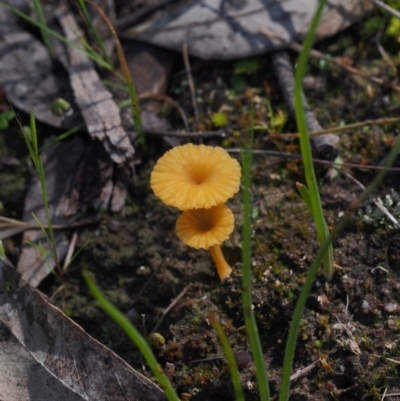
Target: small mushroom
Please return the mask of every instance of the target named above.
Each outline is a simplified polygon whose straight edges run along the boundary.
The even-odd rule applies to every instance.
[[[204,249],[209,250],[212,257],[215,263],[219,277],[222,281],[231,274],[232,270],[230,266],[226,261],[221,251],[220,244],[227,239],[233,230],[234,226],[234,216],[230,209],[224,205],[219,205],[206,209],[193,209],[184,211],[177,220],[176,227],[177,236],[186,244],[196,249]]]
[[[157,162],[151,174],[151,187],[156,195],[167,205],[183,210],[203,208],[207,209],[223,203],[234,195],[239,189],[241,172],[239,163],[228,154],[223,148],[203,145],[196,145],[189,143],[172,149],[167,152]]]

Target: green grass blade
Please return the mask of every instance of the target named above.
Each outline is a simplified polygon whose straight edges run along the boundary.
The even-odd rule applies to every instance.
[[[179,398],[176,393],[167,377],[155,357],[150,347],[147,342],[134,326],[131,323],[128,318],[115,307],[112,303],[108,301],[99,289],[91,275],[88,271],[83,271],[82,274],[89,289],[94,297],[101,307],[125,332],[132,341],[137,347],[148,364],[154,375],[158,381],[162,389],[165,393],[169,401],[179,401]]]
[[[321,201],[312,159],[312,154],[305,113],[302,96],[302,84],[305,71],[310,50],[313,44],[315,34],[326,0],[320,0],[316,11],[314,15],[309,28],[299,57],[295,75],[294,91],[295,103],[295,111],[298,128],[300,135],[300,145],[308,191],[309,191],[313,217],[315,222],[318,238],[321,245],[325,242],[329,234],[323,214]],[[333,265],[333,250],[330,246],[323,259],[323,271],[325,276],[329,281],[332,277],[334,268]]]
[[[141,112],[139,101],[135,87],[132,81],[128,81],[127,83],[128,85],[131,103],[132,113],[132,118],[134,123],[135,129],[138,135],[140,143],[143,147],[144,149],[146,146],[146,142],[144,133],[142,129]]]
[[[296,182],[296,186],[306,205],[311,213],[312,213],[312,208],[310,196],[306,186],[298,182]]]
[[[252,155],[251,146],[242,151],[243,177],[243,212],[242,251],[243,273],[243,280],[242,285],[243,291],[242,298],[244,318],[247,332],[255,365],[261,401],[270,401],[270,396],[267,373],[260,339],[258,333],[257,324],[255,319],[252,300],[251,277],[251,214],[252,210],[251,203],[251,173]]]
[[[43,42],[52,58],[54,58],[55,54],[46,30],[41,27],[39,27],[39,28]],[[38,20],[42,26],[47,26],[40,0],[33,0],[35,10]]]
[[[366,200],[382,181],[387,172],[389,167],[393,164],[400,150],[400,138],[398,136],[385,164],[384,169],[380,171],[355,204],[349,207],[349,211],[343,216],[335,227],[331,234],[323,244],[320,249],[309,271],[305,282],[300,293],[293,316],[292,322],[290,328],[285,350],[282,381],[280,390],[279,401],[287,401],[289,397],[290,385],[290,378],[292,371],[293,361],[301,319],[306,302],[319,266],[334,239],[338,236],[345,226],[356,209],[357,205],[361,205]]]
[[[1,240],[0,241],[0,258],[4,260],[6,259],[6,255],[5,251],[4,246]]]
[[[42,227],[42,230],[50,247],[52,256],[54,259],[56,266],[58,266],[58,258],[55,237],[50,214],[47,191],[45,179],[45,174],[43,165],[39,151],[37,133],[34,112],[30,111],[30,123],[29,130],[23,130],[25,141],[27,145],[29,153],[39,178],[46,220],[48,228],[48,233]],[[36,216],[32,216],[37,222],[39,226],[42,226]]]
[[[208,317],[211,324],[216,331],[221,344],[223,348],[229,369],[235,393],[236,401],[244,401],[244,395],[243,390],[235,357],[232,349],[229,343],[229,341],[221,325],[215,315],[211,313]]]
[[[101,66],[111,71],[115,68],[106,61],[102,59],[100,55],[98,55],[93,49],[93,52],[89,52],[84,49],[73,42],[67,39],[55,31],[51,29],[44,24],[32,18],[28,15],[22,12],[16,8],[9,5],[5,3],[0,1],[0,5],[12,11],[17,15],[27,21],[41,30],[59,40],[65,44],[72,47],[77,50],[85,54],[88,58],[92,60]]]
[[[86,8],[85,1],[83,0],[78,0],[79,5],[86,21],[95,38],[96,41],[102,52],[104,58],[108,64],[112,65],[112,61],[109,55],[99,34],[97,30],[94,26],[88,13]]]
[[[59,142],[67,138],[80,130],[86,129],[84,128],[86,127],[82,124],[67,131],[61,134],[55,138],[45,143],[39,150],[41,152],[51,146],[58,142]]]

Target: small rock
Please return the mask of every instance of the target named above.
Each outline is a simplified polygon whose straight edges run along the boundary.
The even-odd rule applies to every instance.
[[[368,314],[370,310],[370,306],[368,302],[369,301],[363,300],[361,307],[362,312],[366,314]]]
[[[246,351],[240,351],[236,353],[235,358],[236,356],[236,361],[239,371],[244,369],[252,362],[252,358],[250,353]]]
[[[391,329],[395,329],[396,327],[396,323],[394,319],[388,319],[387,323],[387,327]]]
[[[398,309],[398,305],[396,303],[390,302],[392,303],[387,303],[383,308],[386,313],[395,313]]]
[[[390,294],[390,290],[386,287],[382,287],[380,290],[381,294],[385,296],[388,296]]]
[[[132,308],[128,310],[125,315],[131,322],[138,320],[139,316],[140,316],[136,309],[134,308]]]

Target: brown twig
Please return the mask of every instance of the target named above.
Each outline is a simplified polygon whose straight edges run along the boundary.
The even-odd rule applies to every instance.
[[[0,221],[3,221],[5,223],[0,223],[0,229],[19,227],[21,228],[21,231],[30,230],[35,229],[33,230],[49,229],[49,225],[45,224],[39,226],[37,223],[30,223],[14,219],[8,218],[0,215]],[[55,230],[61,230],[81,227],[86,226],[92,224],[97,224],[100,220],[96,218],[97,219],[86,219],[79,222],[68,224],[55,224],[51,226]]]
[[[387,4],[380,0],[370,0],[379,7],[390,13],[392,15],[400,19],[400,12],[397,10],[396,10]]]
[[[64,260],[63,267],[63,268],[64,273],[67,269],[72,259],[76,245],[78,237],[78,233],[75,231],[72,235],[67,252],[67,253]]]
[[[385,62],[386,62],[392,71],[393,75],[397,77],[397,69],[396,67],[383,47],[381,43],[381,37],[384,30],[386,26],[385,24],[382,24],[379,30],[374,39],[377,48]]]
[[[198,108],[196,98],[195,88],[192,75],[191,70],[188,53],[188,49],[187,42],[185,39],[183,42],[182,48],[183,56],[185,67],[187,73],[189,85],[191,96],[192,104],[194,111],[197,128],[200,132],[200,125]]]
[[[131,306],[133,306],[144,292],[148,286],[151,282],[157,272],[164,264],[168,259],[171,253],[172,253],[172,249],[170,249],[158,265],[153,271],[151,275],[147,281],[143,286],[132,302]]]
[[[365,72],[348,65],[344,60],[340,59],[334,59],[326,55],[319,51],[312,49],[310,52],[310,56],[315,58],[324,60],[355,75],[357,75],[370,81],[378,85],[383,86],[387,86],[396,91],[400,93],[400,86],[386,81],[380,78],[375,77]],[[264,35],[270,38],[279,41],[280,43],[293,50],[299,52],[302,50],[302,46],[298,43],[293,42],[289,42],[270,31],[265,28],[260,28],[259,32]]]
[[[375,198],[372,198],[372,201],[379,210],[387,217],[389,221],[393,224],[399,229],[400,225],[396,218],[390,213],[388,209],[384,206],[382,202]],[[345,176],[353,182],[363,191],[366,189],[364,185],[358,180],[350,174],[345,172],[339,168],[335,166],[333,166],[337,171]]]
[[[158,130],[150,130],[144,129],[143,131],[147,134],[154,135],[171,136],[183,138],[214,138],[212,137],[222,138],[226,137],[226,133],[225,132],[221,130],[215,131],[204,131],[194,132],[176,131],[172,131],[164,130],[166,131]]]
[[[385,118],[374,120],[368,120],[361,122],[347,125],[339,127],[334,127],[317,131],[311,132],[308,134],[311,136],[317,136],[322,135],[328,133],[340,133],[344,131],[359,128],[366,127],[364,126],[383,125],[397,123],[400,121],[400,117],[393,117],[389,118]],[[268,138],[275,138],[279,139],[280,138],[284,139],[289,138],[298,138],[300,133],[268,133]]]
[[[171,310],[182,298],[191,287],[191,284],[190,284],[184,288],[181,292],[170,304],[163,312],[160,318],[154,327],[151,331],[151,333],[156,332],[159,328],[163,322],[166,316]]]
[[[138,96],[140,100],[145,99],[152,99],[160,101],[164,101],[172,106],[176,108],[176,109],[179,113],[181,117],[186,130],[190,131],[188,120],[184,111],[178,103],[170,97],[164,94],[160,94],[152,92],[143,92]]]
[[[308,373],[317,366],[320,361],[320,358],[317,359],[312,362],[312,363],[305,367],[296,371],[295,373],[290,376],[290,381],[298,380],[301,376],[303,376]],[[331,355],[335,353],[337,350],[337,348],[335,347],[327,353],[327,355]]]
[[[251,150],[256,155],[262,155],[273,156],[282,158],[287,159],[291,159],[302,160],[302,156],[298,154],[294,154],[286,152],[275,151],[269,150]],[[376,166],[364,165],[352,163],[347,163],[341,162],[340,165],[342,166],[363,169],[378,170],[382,170],[385,168],[382,166]],[[332,165],[339,164],[334,161],[323,160],[312,158],[313,162],[319,164]],[[236,148],[226,148],[227,153],[240,154],[243,150]],[[389,171],[400,171],[400,168],[393,167],[386,169]]]

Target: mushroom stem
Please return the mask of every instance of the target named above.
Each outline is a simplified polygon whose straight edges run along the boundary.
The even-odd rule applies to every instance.
[[[230,276],[232,269],[228,263],[226,261],[219,245],[214,245],[209,248],[209,251],[215,263],[217,270],[219,276],[221,281]]]

